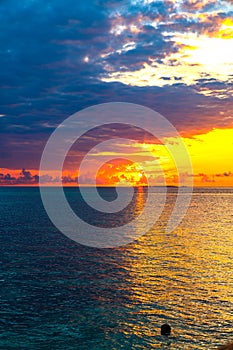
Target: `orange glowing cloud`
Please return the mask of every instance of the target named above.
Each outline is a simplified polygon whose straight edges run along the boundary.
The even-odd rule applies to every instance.
[[[216,1],[214,0],[187,0],[185,1],[184,1],[182,5],[183,5],[184,8],[195,10],[200,10],[207,5],[211,4],[212,2],[212,4]]]
[[[109,162],[103,164],[97,173],[97,177],[96,182],[98,186],[115,186],[119,184],[122,185],[129,185],[137,187],[140,186],[147,186],[147,180],[145,175],[141,168],[135,163],[129,160],[121,158],[116,158]]]

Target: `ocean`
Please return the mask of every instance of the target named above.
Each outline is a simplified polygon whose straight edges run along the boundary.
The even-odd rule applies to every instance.
[[[148,232],[132,243],[120,247],[104,249],[83,246],[71,240],[64,235],[52,224],[43,207],[38,188],[14,187],[1,187],[0,192],[0,255],[1,259],[0,280],[1,285],[0,290],[0,349],[5,350],[11,349],[94,350],[168,349],[172,350],[205,349],[215,349],[220,345],[233,339],[233,188],[196,188],[193,193],[191,203],[181,224],[171,233],[165,232],[164,227],[176,194],[176,188],[168,190],[166,206],[159,222]],[[66,188],[66,195],[74,209],[82,207],[81,195],[76,188]],[[163,323],[170,323],[172,330],[171,337],[160,336],[160,328]],[[94,214],[85,208],[85,216],[98,221]],[[105,197],[113,189],[104,189]],[[112,220],[119,220],[119,216],[112,216]],[[134,201],[140,194],[136,193]]]

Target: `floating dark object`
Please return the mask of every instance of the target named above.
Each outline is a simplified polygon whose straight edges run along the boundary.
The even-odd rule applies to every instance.
[[[233,350],[233,343],[229,343],[231,344],[228,344],[224,346],[219,347],[218,349],[221,350]]]
[[[169,324],[163,324],[161,327],[161,335],[170,335],[171,333],[171,328]]]

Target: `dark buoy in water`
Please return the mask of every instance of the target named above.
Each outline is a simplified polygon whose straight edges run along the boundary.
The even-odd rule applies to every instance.
[[[167,336],[171,334],[171,328],[169,324],[163,324],[161,327],[161,335],[165,335]]]
[[[233,350],[233,343],[230,343],[230,344],[223,346],[222,346],[217,349],[222,350]]]

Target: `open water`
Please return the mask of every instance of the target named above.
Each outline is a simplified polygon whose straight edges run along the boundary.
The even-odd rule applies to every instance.
[[[189,209],[180,226],[170,234],[165,233],[164,224],[170,212],[176,190],[170,189],[164,212],[159,223],[145,235],[129,245],[112,249],[99,249],[82,246],[72,241],[58,231],[50,221],[43,207],[38,188],[0,188],[0,297],[0,350],[14,349],[91,350],[146,349],[206,349],[210,350],[233,339],[233,189],[195,189]],[[76,188],[68,188],[65,190],[72,207],[80,206],[80,195]],[[167,321],[172,326],[172,335],[168,338],[160,336],[160,326]],[[137,192],[136,196],[143,197],[142,193]],[[105,189],[105,195],[112,189]]]

